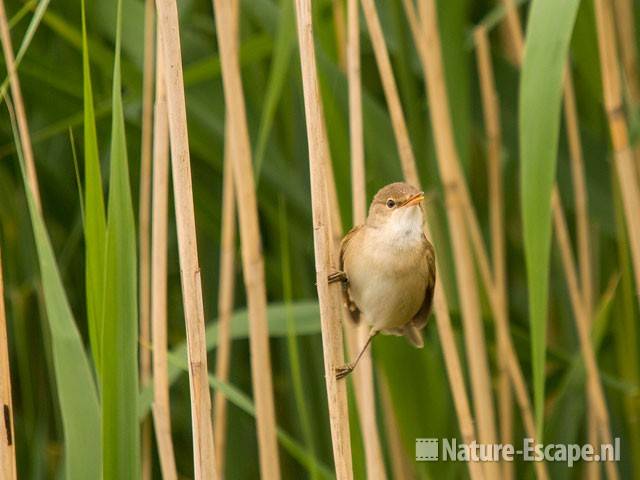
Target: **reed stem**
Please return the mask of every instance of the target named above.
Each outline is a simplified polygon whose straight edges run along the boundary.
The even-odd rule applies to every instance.
[[[156,441],[163,480],[177,480],[177,474],[173,443],[171,435],[170,394],[168,374],[167,339],[167,247],[168,222],[169,140],[166,90],[165,87],[160,33],[158,28],[156,35],[155,109],[153,132],[153,174],[152,207],[151,276],[151,295],[152,351],[154,398],[152,410]]]
[[[375,56],[391,118],[392,125],[401,163],[403,174],[407,182],[419,188],[421,183],[419,178],[414,155],[409,136],[398,92],[382,30],[374,3],[370,0],[363,0],[362,4]],[[476,440],[476,435],[474,423],[471,413],[462,371],[450,319],[446,297],[441,282],[436,282],[436,289],[434,297],[434,308],[448,376],[461,432],[464,441],[469,443]],[[483,478],[482,466],[475,462],[468,462],[469,474],[474,479]],[[428,219],[425,226],[425,231],[428,237],[432,239]],[[439,265],[436,270],[441,271]]]
[[[342,332],[340,326],[340,286],[336,284],[329,285],[327,275],[336,268],[335,261],[337,257],[331,238],[331,217],[329,197],[325,177],[330,160],[327,136],[320,95],[315,53],[311,4],[311,0],[296,0],[296,19],[304,97],[309,154],[316,278],[320,309],[325,375],[336,477],[340,480],[353,479],[346,383],[336,381],[335,369],[344,363]]]
[[[418,27],[413,20],[414,40],[419,51],[424,72],[439,169],[444,191],[450,234],[456,266],[456,276],[465,333],[465,344],[470,374],[479,442],[487,444],[497,442],[496,424],[491,387],[491,379],[483,327],[481,321],[480,306],[472,254],[466,227],[465,201],[462,193],[464,181],[454,140],[449,110],[448,99],[441,55],[441,51],[436,9],[433,0],[420,1],[420,17],[422,25]],[[484,463],[485,475],[491,478],[499,478],[499,465],[495,463]],[[404,5],[408,12],[413,10],[412,0],[404,0]],[[416,15],[407,14],[415,19]]]
[[[230,368],[231,348],[230,327],[233,310],[235,282],[235,242],[236,232],[235,199],[233,168],[234,161],[230,122],[227,115],[225,122],[225,132],[223,178],[222,218],[218,302],[218,346],[216,354],[216,377],[223,381],[228,381]],[[227,434],[227,399],[218,389],[214,395],[214,441],[216,448],[217,470],[221,478],[225,478]],[[232,15],[233,37],[236,41],[239,37],[239,4],[238,0],[233,0],[231,5]]]
[[[201,277],[198,259],[188,136],[177,5],[175,0],[156,0],[159,30],[162,41],[164,76],[166,86],[174,193],[184,310],[186,323],[194,448],[194,470],[196,479],[217,479],[215,469],[215,456],[211,415],[211,401],[208,380],[207,359]]]
[[[557,186],[555,186],[552,194],[553,214],[557,241],[560,252],[579,337],[580,346],[585,365],[589,398],[596,418],[596,423],[601,442],[613,445],[613,440],[609,425],[609,417],[604,394],[599,377],[597,362],[590,336],[589,314],[583,302],[583,297],[580,291],[567,227]],[[619,479],[616,464],[612,461],[607,461],[605,465],[608,478],[614,480]]]
[[[11,92],[13,99],[18,129],[24,158],[27,177],[31,187],[37,209],[41,212],[42,208],[40,193],[31,139],[19,78],[17,72],[17,67],[13,50],[9,28],[4,4],[4,0],[0,0],[0,37],[10,84]]]
[[[567,67],[564,94],[564,106],[567,136],[569,148],[576,216],[576,227],[580,284],[580,290],[590,326],[593,321],[593,287],[591,267],[591,250],[589,236],[588,205],[583,157],[579,134],[576,102],[571,75],[571,70]],[[587,436],[590,444],[598,444],[597,420],[595,416],[589,415],[587,421]],[[585,466],[588,478],[593,479],[600,479],[600,466],[594,461]],[[589,397],[589,412],[594,410],[594,401]],[[585,395],[589,396],[589,386]]]
[[[416,479],[417,475],[413,466],[413,459],[410,459],[403,447],[401,434],[398,425],[398,421],[395,413],[393,404],[387,379],[383,376],[379,374],[378,378],[386,437],[391,464],[392,478],[396,479],[411,480]]]
[[[280,478],[280,467],[278,455],[272,373],[270,356],[265,277],[260,235],[256,194],[252,168],[251,149],[248,131],[239,60],[238,37],[238,7],[234,7],[233,2],[222,0],[214,0],[216,31],[220,52],[226,111],[232,143],[234,183],[239,216],[243,273],[248,302],[253,393],[255,398],[260,468],[262,477],[275,480]]]
[[[612,13],[608,2],[601,0],[594,0],[600,58],[604,100],[614,154],[615,166],[622,196],[636,287],[636,293],[637,299],[640,305],[640,214],[640,192],[638,176],[633,160],[633,155],[629,141],[629,134],[622,99],[622,91],[619,74],[619,63],[616,51]]]
[[[344,0],[332,0],[332,4],[333,22],[335,34],[337,56],[338,58],[338,64],[343,71],[346,71],[347,67],[347,57],[348,55],[346,45],[347,45],[345,27]]]
[[[222,213],[218,305],[218,345],[216,355],[216,376],[220,381],[227,382],[229,377],[231,349],[230,327],[233,310],[235,278],[235,239],[236,233],[235,202],[233,182],[233,158],[231,130],[227,122],[225,129],[225,142],[223,184]],[[214,438],[217,451],[218,472],[224,479],[227,436],[227,403],[226,398],[218,389],[214,396]]]
[[[489,210],[491,232],[493,287],[497,305],[501,312],[501,316],[507,317],[507,325],[498,327],[498,400],[500,435],[501,442],[505,444],[513,443],[513,403],[509,371],[509,346],[507,289],[506,270],[506,252],[504,236],[504,217],[503,194],[501,165],[502,145],[498,101],[491,62],[489,40],[484,27],[477,27],[474,32],[475,47],[481,90],[482,103],[487,142]],[[503,462],[502,472],[504,480],[513,478],[513,462]]]
[[[488,141],[490,197],[490,216],[493,257],[493,276],[490,271],[481,275],[483,279],[495,320],[502,365],[499,366],[506,369],[521,412],[525,431],[530,438],[536,439],[535,422],[524,377],[509,330],[506,269],[506,251],[504,243],[504,226],[500,164],[502,148],[499,112],[499,102],[494,78],[487,33],[484,26],[479,26],[474,32],[482,97],[482,102]],[[508,436],[512,422],[508,413],[510,407],[506,406],[509,396],[506,392],[506,380],[501,379],[499,384],[501,404],[501,437]],[[468,221],[476,256],[480,259],[484,254],[484,244],[479,230],[474,230],[473,221],[477,222],[477,217],[468,216]],[[542,462],[535,462],[536,476],[541,479],[548,479],[546,464]],[[503,468],[505,476],[513,475],[510,470]]]
[[[8,337],[5,306],[4,299],[4,289],[2,267],[2,257],[0,251],[0,405],[2,409],[2,416],[0,420],[0,477],[7,480],[17,480],[17,474],[15,452],[15,437],[13,419],[13,412],[11,380],[8,343]]]
[[[364,146],[362,115],[362,91],[360,73],[359,11],[358,0],[347,0],[347,72],[348,84],[352,195],[353,221],[354,225],[363,225],[366,220],[366,188]],[[365,453],[367,478],[371,479],[386,480],[386,474],[376,417],[376,408],[373,370],[372,349],[367,349],[361,359],[359,368],[354,371],[353,378]],[[352,359],[369,337],[369,329],[365,322],[351,326],[348,313],[343,310],[343,315],[349,348],[349,354]]]
[[[577,109],[570,69],[568,67],[565,72],[564,97],[564,105],[566,128],[570,155],[573,187],[576,209],[576,228],[578,239],[580,265],[581,293],[591,318],[593,308],[592,304],[593,284],[591,266],[591,258],[589,236],[588,205],[584,164],[579,132]],[[518,52],[519,66],[522,62],[524,51],[524,45],[522,29],[514,0],[503,0],[507,13],[507,21],[513,42]],[[597,444],[596,431],[593,416],[589,416],[588,425],[590,443]],[[588,466],[591,479],[597,477],[598,466],[594,463]],[[586,395],[590,397],[589,390]],[[590,411],[592,403],[590,399]]]
[[[612,0],[615,17],[616,30],[622,63],[626,80],[626,85],[630,100],[634,109],[640,107],[640,71],[638,65],[638,58],[634,11],[632,0]]]

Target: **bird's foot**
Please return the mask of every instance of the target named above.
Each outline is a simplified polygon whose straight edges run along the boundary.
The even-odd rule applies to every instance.
[[[346,282],[347,280],[347,276],[345,272],[340,270],[338,270],[328,275],[328,282],[329,284],[337,282]]]
[[[336,379],[339,380],[346,377],[347,376],[354,370],[354,366],[351,364],[346,364],[340,367],[335,367]]]

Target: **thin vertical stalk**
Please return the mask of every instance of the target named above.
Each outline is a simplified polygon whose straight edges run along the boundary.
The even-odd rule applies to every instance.
[[[335,469],[337,478],[341,480],[353,478],[347,397],[345,382],[338,382],[335,375],[335,369],[344,363],[342,332],[340,326],[340,286],[336,284],[329,285],[327,276],[335,267],[336,253],[330,238],[331,222],[327,189],[325,179],[326,165],[330,162],[327,133],[322,110],[322,102],[320,96],[313,33],[313,26],[310,0],[296,0],[296,19],[299,47],[308,141],[315,257],[316,279],[320,307],[325,376]]]
[[[591,263],[591,253],[589,237],[588,202],[584,164],[578,124],[578,117],[572,78],[570,69],[566,67],[565,74],[564,95],[563,99],[567,137],[569,149],[574,195],[574,201],[576,208],[576,226],[580,272],[581,292],[591,320],[593,312],[593,285]],[[507,21],[513,42],[518,52],[519,66],[522,62],[524,53],[524,44],[522,28],[514,0],[502,0],[507,12]],[[588,421],[589,440],[592,445],[596,443],[596,430],[594,417],[590,415]],[[599,470],[597,464],[592,463],[588,465],[590,478],[597,478]],[[593,406],[590,402],[590,411]]]
[[[233,311],[235,279],[234,271],[235,257],[236,219],[235,214],[235,193],[233,185],[234,178],[233,173],[233,144],[229,119],[228,115],[225,120],[225,133],[223,179],[222,216],[218,304],[218,334],[219,340],[216,355],[216,377],[223,381],[227,381],[229,376],[231,352],[230,323]],[[214,441],[216,449],[217,470],[222,479],[225,471],[227,434],[227,399],[219,390],[214,395]],[[232,1],[232,24],[234,31],[234,41],[239,37],[239,4],[237,0]]]
[[[519,54],[511,41],[511,36],[509,26],[506,22],[501,22],[498,26],[498,37],[499,37],[502,49],[506,58],[511,64],[516,65],[520,62],[518,56]]]
[[[296,328],[296,318],[292,311],[293,293],[289,239],[288,220],[286,202],[281,194],[279,205],[279,226],[281,261],[283,295],[287,328],[287,346],[295,405],[300,420],[304,443],[312,455],[316,452],[311,420],[309,412],[309,406],[306,400]],[[309,480],[317,480],[320,473],[316,464],[311,464],[309,470]]]
[[[420,188],[420,181],[417,170],[414,153],[410,142],[403,112],[380,22],[373,2],[369,0],[363,0],[362,4],[374,51],[391,119],[404,177],[407,182]],[[434,298],[434,307],[444,358],[461,434],[465,442],[472,442],[476,440],[476,433],[467,395],[464,379],[451,324],[446,297],[441,282],[436,282],[436,288]],[[474,479],[483,478],[482,466],[475,462],[468,462],[469,474]],[[432,239],[428,219],[425,225],[425,231],[428,237]]]
[[[466,390],[464,376],[458,352],[451,322],[446,295],[441,280],[436,285],[434,296],[434,308],[440,341],[453,398],[461,435],[464,443],[469,444],[477,441],[476,430]],[[480,463],[469,461],[467,465],[471,479],[476,480],[486,478],[496,478],[486,474]],[[425,228],[426,233],[431,239],[431,231],[427,221]],[[440,263],[436,261],[438,270],[440,271]]]
[[[567,227],[557,186],[555,186],[552,194],[553,214],[557,241],[564,270],[577,329],[587,377],[587,386],[590,400],[595,416],[601,443],[614,444],[609,425],[609,418],[603,389],[600,382],[596,357],[590,337],[589,314],[583,304],[583,298],[580,291]],[[618,479],[618,473],[614,461],[607,461],[605,465],[608,479]]]
[[[173,444],[171,434],[170,398],[168,372],[167,341],[167,243],[169,160],[168,155],[169,141],[166,92],[164,78],[161,42],[158,29],[156,36],[155,111],[153,133],[153,175],[151,269],[151,295],[152,351],[154,398],[152,413],[162,475],[163,480],[177,480],[177,474]]]
[[[474,36],[485,126],[487,141],[489,206],[494,285],[493,289],[499,309],[508,318],[506,267],[506,252],[504,234],[504,213],[501,163],[502,143],[499,114],[499,107],[491,63],[489,42],[485,27],[475,28]],[[503,444],[513,443],[513,402],[509,374],[508,331],[498,327],[498,353],[499,357],[498,400],[500,439]],[[504,480],[513,478],[513,462],[504,462],[502,468]]]
[[[349,118],[352,189],[353,215],[354,224],[362,224],[366,219],[366,190],[364,144],[362,113],[362,97],[360,51],[360,36],[358,0],[348,0],[347,11],[348,20],[347,31],[347,71],[349,98]]]
[[[166,85],[174,192],[184,309],[187,329],[187,342],[192,414],[192,426],[194,442],[194,470],[196,479],[215,479],[215,456],[211,415],[211,400],[209,391],[201,277],[198,259],[187,125],[186,111],[177,4],[175,0],[156,0],[158,20],[163,50],[164,79]]]
[[[22,150],[24,157],[27,176],[29,182],[33,193],[36,206],[39,211],[42,211],[40,193],[32,146],[20,83],[17,73],[17,68],[11,40],[10,31],[7,20],[4,4],[4,0],[0,0],[0,42],[1,42],[10,83],[11,93],[14,101],[18,130],[22,146]]]
[[[640,71],[638,65],[637,41],[635,27],[635,19],[632,0],[612,0],[615,17],[616,30],[618,37],[622,65],[626,79],[626,84],[630,100],[634,108],[640,107]]]
[[[389,112],[400,159],[407,178],[419,180],[414,153],[411,144],[392,68],[388,51],[379,17],[373,0],[361,0],[363,11],[381,80]]]
[[[580,279],[580,285],[585,308],[591,318],[593,314],[593,286],[591,262],[591,248],[590,244],[588,202],[585,173],[582,149],[579,134],[576,101],[570,70],[567,68],[565,86],[564,105],[567,128],[567,136],[570,154],[570,163],[572,176],[576,214],[576,225]]]
[[[347,67],[347,50],[345,47],[347,43],[346,41],[345,26],[344,4],[344,0],[332,0],[332,8],[334,28],[336,40],[336,48],[338,60],[338,64],[344,72]]]
[[[493,265],[493,275],[489,272],[481,274],[495,319],[501,360],[500,368],[506,369],[521,412],[525,430],[530,438],[536,439],[535,423],[524,376],[509,331],[506,267],[506,248],[504,242],[504,214],[502,184],[500,166],[502,142],[499,114],[499,104],[490,55],[488,38],[485,27],[477,27],[474,33],[482,98],[483,113],[487,130],[489,167],[490,213]],[[506,390],[506,381],[502,378],[499,383],[501,412],[501,438],[508,437],[512,427],[508,404],[510,394]],[[477,220],[475,216],[467,216],[475,253],[478,259],[486,255],[480,231],[473,228],[474,222],[477,227]],[[537,477],[542,479],[549,478],[545,463],[536,461],[535,466]],[[506,477],[513,473],[505,466],[503,470]],[[472,213],[471,208],[466,209]]]
[[[481,443],[497,443],[497,436],[489,364],[480,312],[480,306],[472,254],[466,228],[465,201],[462,193],[464,181],[454,140],[442,61],[436,9],[433,0],[427,0],[420,3],[421,11],[422,29],[412,28],[416,33],[422,31],[422,35],[414,35],[417,47],[421,52],[432,125],[440,173],[445,193],[445,199],[450,233],[456,265],[456,275],[465,333],[465,343],[470,373],[476,421],[478,426],[478,438]],[[486,475],[492,478],[499,478],[499,464],[487,462],[484,466]],[[413,8],[412,0],[404,1],[406,11]]]
[[[413,460],[409,458],[403,447],[397,419],[396,417],[387,379],[383,376],[379,374],[378,381],[380,388],[381,401],[383,412],[383,417],[385,428],[386,438],[389,450],[389,454],[391,462],[392,478],[397,479],[412,480],[417,477],[413,464]]]
[[[638,64],[638,58],[634,11],[632,0],[613,0],[613,10],[615,17],[615,21],[622,66],[626,82],[626,89],[631,106],[637,115],[637,110],[640,106],[640,72]],[[640,176],[640,145],[636,143],[634,150],[636,166]]]
[[[233,310],[235,278],[235,238],[236,234],[235,203],[233,183],[233,154],[231,134],[231,129],[227,121],[225,129],[225,142],[223,184],[221,237],[218,303],[218,345],[216,355],[216,378],[224,382],[228,381],[229,376],[231,347],[230,326]],[[226,398],[218,389],[214,396],[214,437],[216,448],[217,469],[221,477],[224,477],[227,431]]]
[[[594,0],[603,89],[604,102],[610,130],[611,140],[614,152],[615,165],[622,196],[636,285],[636,295],[640,303],[640,214],[640,192],[638,176],[633,163],[633,156],[629,141],[629,134],[622,99],[622,92],[619,74],[619,64],[615,46],[614,25],[609,3],[602,0]]]
[[[589,236],[588,205],[584,164],[578,126],[577,109],[571,74],[571,70],[567,67],[564,94],[564,108],[568,143],[569,147],[575,207],[576,211],[576,228],[580,282],[580,288],[585,309],[587,313],[589,325],[593,322],[593,288],[591,262],[591,250]],[[587,419],[588,442],[595,445],[598,441],[597,422],[595,416],[589,415]],[[586,464],[587,476],[591,479],[598,479],[600,475],[600,466],[595,462]],[[587,385],[587,395],[589,399],[589,411],[593,411],[595,405],[589,394],[589,386]]]
[[[150,302],[150,236],[151,168],[153,115],[154,61],[155,50],[154,39],[154,25],[155,15],[154,0],[145,0],[144,33],[144,44],[142,126],[140,168],[139,208],[139,338],[140,385],[142,390],[150,383],[152,375],[151,368],[151,353],[148,347],[151,343]],[[147,418],[142,422],[141,431],[141,452],[142,480],[150,480],[152,473],[151,430],[151,419]]]
[[[3,50],[14,106],[17,125],[20,138],[20,146],[24,159],[26,175],[34,201],[36,209],[41,212],[42,210],[40,193],[33,151],[20,83],[17,73],[17,66],[11,41],[10,30],[7,19],[4,4],[4,0],[0,0],[0,42]],[[0,427],[0,441],[5,437],[13,459],[7,458],[7,464],[14,463],[5,469],[14,473],[6,478],[13,478],[17,475],[15,464],[15,447],[11,450],[9,443],[9,434],[13,434],[13,413],[11,399],[7,398],[7,394],[3,391],[0,400],[3,404],[3,419],[7,414],[8,409],[9,422],[5,422],[4,428]],[[0,270],[0,318],[0,323],[4,325],[5,335],[5,341],[0,334],[0,343],[6,343],[6,320],[4,316],[4,301],[2,287],[2,275]],[[4,390],[6,382],[10,381],[9,375],[2,375],[8,380],[1,380],[0,388]],[[4,465],[0,465],[0,472],[5,472]],[[8,355],[7,358],[6,370],[8,373]],[[10,398],[10,389],[8,394]]]
[[[633,285],[627,240],[626,229],[619,186],[613,174],[611,180],[616,227],[617,258],[622,277],[616,313],[620,321],[612,326],[615,342],[615,346],[618,368],[622,379],[633,384],[640,385],[640,360],[638,352],[638,330],[637,319],[634,314]],[[623,401],[625,412],[625,422],[630,440],[630,451],[636,452],[640,451],[640,397],[632,392],[624,393]],[[634,456],[632,462],[634,475],[640,479],[640,456]]]
[[[360,73],[359,11],[358,0],[348,0],[347,9],[347,70],[349,97],[349,115],[352,189],[353,221],[354,225],[364,224],[366,217],[366,189],[363,128],[362,117],[362,91]],[[355,395],[357,403],[365,454],[367,478],[385,480],[386,474],[376,417],[376,412],[372,354],[372,349],[367,349],[360,361],[360,368],[354,372]],[[350,354],[353,357],[367,340],[370,330],[364,321],[357,325],[349,325],[348,320],[345,325],[348,339]],[[348,319],[348,314],[342,316]]]
[[[13,420],[13,412],[11,383],[6,316],[4,300],[4,291],[1,252],[0,254],[0,406],[2,409],[2,414],[0,418],[0,477],[7,480],[17,480],[17,475],[15,453],[15,438]]]
[[[266,479],[280,479],[280,469],[277,444],[275,414],[268,332],[266,290],[258,217],[256,193],[252,168],[251,149],[247,124],[239,61],[237,15],[234,11],[233,2],[222,0],[214,0],[216,31],[220,51],[225,102],[231,133],[232,142],[234,182],[240,222],[241,249],[244,279],[247,295],[249,316],[251,360],[253,390],[256,406],[256,417],[261,475]]]
[[[505,8],[507,26],[510,32],[511,40],[515,46],[518,67],[522,64],[524,52],[524,36],[516,4],[514,0],[501,0]]]

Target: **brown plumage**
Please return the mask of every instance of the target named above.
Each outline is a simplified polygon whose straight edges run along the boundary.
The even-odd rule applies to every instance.
[[[352,370],[371,340],[377,333],[403,335],[417,348],[424,346],[420,330],[426,325],[431,309],[436,279],[435,254],[433,247],[423,232],[423,213],[421,203],[424,197],[423,193],[406,183],[393,183],[382,188],[374,197],[365,224],[353,228],[342,240],[340,255],[340,271],[331,276],[330,280],[342,280],[344,300],[354,321],[359,322],[362,316],[371,327],[371,333],[366,345],[353,363],[339,369],[338,376],[343,377]]]

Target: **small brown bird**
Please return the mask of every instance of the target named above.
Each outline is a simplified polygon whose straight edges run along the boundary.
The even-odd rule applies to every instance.
[[[432,245],[423,232],[423,211],[421,203],[425,194],[408,183],[391,183],[379,190],[373,199],[365,224],[354,227],[342,240],[340,255],[340,270],[329,276],[329,282],[341,281],[345,303],[354,322],[358,323],[361,317],[372,327],[367,341],[354,361],[335,370],[338,379],[345,377],[354,369],[375,335],[379,333],[405,336],[410,343],[418,348],[424,347],[420,330],[426,325],[431,310],[436,278],[435,253]]]

